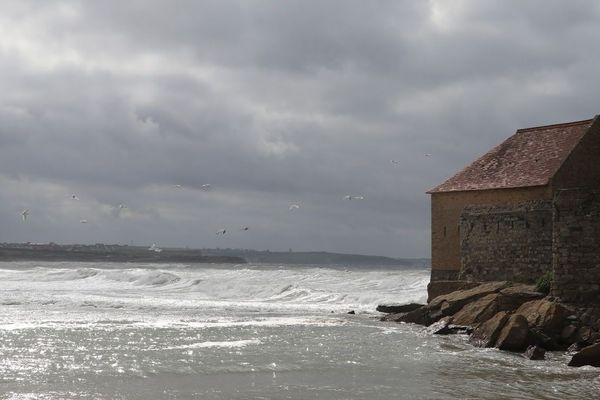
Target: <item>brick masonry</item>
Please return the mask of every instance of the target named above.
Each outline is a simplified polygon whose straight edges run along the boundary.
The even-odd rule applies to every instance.
[[[541,200],[518,203],[514,205],[486,206],[469,206],[464,208],[460,220],[460,234],[461,268],[459,279],[471,281],[482,281],[505,280],[530,283],[534,282],[547,271],[552,270],[552,202]]]
[[[553,257],[554,281],[552,289],[552,294],[568,302],[583,303],[600,302],[600,191],[593,191],[581,190],[561,190],[556,193],[554,202]]]

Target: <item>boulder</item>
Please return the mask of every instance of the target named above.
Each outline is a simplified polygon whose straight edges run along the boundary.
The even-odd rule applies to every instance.
[[[592,337],[594,332],[593,331],[591,327],[587,326],[581,326],[577,332],[576,341],[580,343],[592,344]]]
[[[527,348],[523,355],[524,357],[529,359],[532,360],[544,360],[546,350],[543,348],[536,345],[532,345]]]
[[[527,302],[545,297],[544,293],[537,292],[534,285],[517,284],[517,285],[508,287],[499,291],[501,295],[498,299],[498,311],[513,311],[519,308],[523,304]]]
[[[395,321],[398,322],[412,323],[429,326],[433,322],[430,317],[428,308],[424,306],[407,313],[393,314],[394,315],[399,315],[401,316]]]
[[[557,336],[561,334],[562,330],[568,321],[567,318],[573,312],[561,304],[544,299],[531,301],[526,302],[517,309],[516,314],[520,314],[526,318],[530,327],[535,327],[548,334]]]
[[[422,304],[412,303],[408,304],[387,304],[389,305],[383,304],[377,306],[376,311],[384,313],[405,313],[413,311],[424,306]]]
[[[498,292],[510,285],[506,282],[488,282],[467,290],[457,291],[447,294],[439,296],[432,300],[428,305],[429,309],[433,311],[433,312],[437,310],[441,311],[441,316],[445,316],[452,315],[462,309],[465,305],[490,294]]]
[[[496,314],[491,318],[478,326],[473,332],[473,333],[469,339],[469,342],[478,347],[491,347],[494,345],[499,334],[509,317],[507,312],[502,311]]]
[[[499,334],[495,346],[501,350],[516,351],[523,351],[527,346],[529,342],[529,329],[527,320],[522,314],[513,314],[508,319]]]
[[[433,334],[445,335],[450,333],[448,326],[452,320],[452,317],[445,317],[434,323],[427,328],[427,332]]]
[[[568,364],[568,366],[578,367],[588,365],[596,367],[600,367],[600,342],[592,345],[585,347],[573,355],[572,359]]]
[[[578,328],[574,325],[571,324],[566,326],[562,329],[560,336],[560,341],[563,343],[573,343],[575,340],[575,336],[578,331]]]
[[[489,319],[498,312],[498,298],[501,296],[497,293],[491,293],[471,303],[466,304],[463,308],[454,315],[453,322],[455,324],[472,326],[476,325]]]
[[[454,280],[449,281],[430,281],[427,287],[428,295],[427,303],[428,303],[435,298],[442,295],[461,290],[466,290],[477,286],[481,283],[477,282],[460,281]]]

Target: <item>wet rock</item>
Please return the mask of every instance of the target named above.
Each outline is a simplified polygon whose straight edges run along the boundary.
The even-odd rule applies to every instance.
[[[545,349],[541,347],[536,345],[532,345],[527,348],[523,355],[524,357],[529,359],[532,360],[544,360],[546,351]]]
[[[535,327],[547,334],[559,336],[567,321],[567,316],[572,315],[572,311],[561,304],[544,299],[540,299],[524,303],[523,305],[519,307],[515,313],[524,316],[531,327]]]
[[[487,321],[479,325],[473,332],[473,333],[469,339],[469,342],[478,347],[492,347],[495,343],[499,334],[509,317],[507,312],[501,311]]]
[[[405,313],[413,311],[424,306],[422,304],[412,303],[408,304],[391,304],[387,305],[383,304],[377,306],[376,311],[386,313]]]
[[[527,319],[522,314],[513,314],[508,319],[498,336],[495,346],[501,350],[516,351],[522,351],[528,346],[529,330]]]
[[[346,313],[349,314],[353,315],[357,313],[353,310],[350,311]]]
[[[445,317],[434,323],[427,328],[427,332],[431,334],[435,334],[442,335],[449,334],[448,326],[451,322],[452,321],[452,317]]]
[[[473,326],[481,322],[488,320],[498,312],[498,299],[501,295],[494,293],[485,296],[471,303],[467,304],[459,311],[454,315],[453,322],[456,324]]]
[[[498,299],[498,311],[512,311],[517,309],[523,304],[527,302],[545,297],[545,294],[535,291],[535,286],[533,285],[518,284],[518,285],[511,286],[499,291],[501,295]]]
[[[426,326],[430,325],[433,321],[431,320],[427,306],[424,306],[407,313],[402,313],[397,321],[398,322],[413,323],[421,325],[426,325]]]
[[[573,356],[571,360],[568,364],[568,366],[578,367],[588,365],[596,367],[600,367],[600,342],[583,348],[575,354]]]
[[[566,319],[569,321],[574,322],[572,321],[577,321],[579,318],[575,315],[569,315]]]
[[[586,346],[583,346],[578,343],[574,343],[568,347],[567,351],[571,353],[573,353],[577,352]]]
[[[428,304],[429,309],[433,311],[440,310],[442,316],[452,315],[462,309],[465,305],[490,294],[498,292],[510,285],[506,282],[489,282],[467,290],[457,291],[437,297]]]
[[[531,328],[530,327],[530,331],[532,342],[542,347],[547,350],[551,351],[564,349],[564,347],[559,345],[556,340],[539,329],[535,327]]]
[[[573,343],[575,340],[575,334],[576,334],[578,330],[576,326],[571,324],[564,327],[561,332],[560,336],[560,340],[564,343]]]

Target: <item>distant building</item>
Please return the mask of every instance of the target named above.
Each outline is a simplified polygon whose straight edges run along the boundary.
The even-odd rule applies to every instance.
[[[569,214],[576,209],[564,203],[569,197],[579,209],[584,201],[595,203],[595,191],[600,189],[600,119],[596,117],[588,120],[521,129],[502,143],[444,182],[429,191],[431,195],[432,241],[432,281],[463,279],[470,280],[510,280],[531,281],[544,272],[553,270],[560,275],[561,261],[559,249],[567,239],[561,236],[567,228],[556,225],[566,223],[559,213],[560,206]],[[600,279],[600,253],[599,249],[594,260],[598,263],[593,276]],[[600,247],[600,225],[593,235],[596,247]],[[568,231],[577,232],[581,226],[569,226]]]

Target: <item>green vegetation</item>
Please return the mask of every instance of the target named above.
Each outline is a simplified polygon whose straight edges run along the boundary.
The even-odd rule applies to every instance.
[[[536,284],[536,289],[537,291],[545,294],[549,294],[551,289],[552,283],[554,278],[553,273],[552,271],[547,271],[549,272],[544,273],[541,277],[537,279]]]

